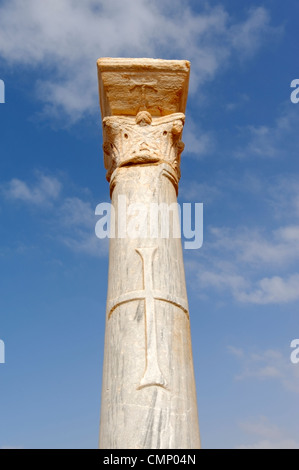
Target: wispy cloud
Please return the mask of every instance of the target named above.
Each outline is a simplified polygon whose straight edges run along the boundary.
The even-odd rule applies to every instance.
[[[297,132],[299,121],[299,117],[297,111],[289,101],[284,109],[275,121],[272,126],[267,124],[258,126],[252,125],[239,129],[239,137],[241,136],[243,141],[242,145],[234,152],[234,155],[239,158],[251,158],[255,157],[262,158],[285,158],[293,155],[297,157],[298,151],[297,139],[298,133]]]
[[[36,177],[36,181],[31,183],[15,178],[6,183],[2,183],[0,187],[5,197],[10,203],[21,202],[28,207],[35,207],[44,214],[44,209],[47,208],[47,236],[59,241],[74,252],[86,254],[93,256],[104,256],[108,255],[108,239],[100,240],[96,237],[95,230],[96,219],[95,210],[90,200],[85,200],[77,196],[64,196],[65,189],[61,180],[53,176],[48,176],[39,172]],[[81,192],[78,187],[77,193]]]
[[[180,185],[180,194],[189,200],[214,203],[214,208],[220,210],[225,206],[231,218],[231,208],[234,212],[236,209],[253,216],[256,220],[256,213],[263,212],[263,216],[267,216],[267,226],[272,227],[272,235],[274,237],[276,224],[291,226],[299,224],[299,184],[298,186],[299,173],[295,171],[289,173],[287,167],[285,172],[272,175],[246,169],[245,167],[243,171],[225,171],[213,172],[212,179],[209,174],[205,174],[205,178],[190,179],[182,178]],[[262,236],[262,225],[260,225],[259,230]],[[256,232],[256,227],[249,230]],[[236,218],[235,211],[232,216]],[[240,236],[240,231],[238,228],[238,233]],[[234,225],[233,233],[236,228]]]
[[[241,371],[235,376],[235,380],[274,380],[282,385],[284,389],[292,392],[299,393],[299,368],[291,362],[290,358],[291,350],[290,348],[289,354],[284,354],[278,350],[270,349],[262,351],[246,351],[241,348],[236,348],[229,345],[228,350],[239,362]]]
[[[293,262],[299,259],[299,225],[292,225],[290,226],[282,226],[273,230],[266,231],[263,227],[259,228],[240,227],[236,228],[220,227],[210,227],[211,239],[211,244],[215,248],[225,249],[227,253],[233,254],[234,259],[256,267],[275,266],[282,266]]]
[[[299,440],[290,435],[289,431],[281,428],[273,423],[265,416],[260,416],[259,418],[250,421],[246,421],[239,423],[239,428],[254,439],[259,439],[251,444],[238,446],[239,449],[299,449]]]
[[[274,179],[271,184],[264,185],[264,192],[266,192],[266,200],[268,201],[269,205],[273,211],[274,216],[278,219],[283,220],[291,220],[289,221],[299,220],[299,187],[298,183],[299,175],[295,173],[291,175],[285,176],[279,176]]]
[[[263,278],[257,282],[257,287],[254,287],[250,292],[238,291],[236,294],[237,299],[243,302],[249,302],[258,304],[279,303],[293,302],[294,301],[299,300],[299,274],[297,273],[291,275],[285,279],[279,276],[274,276],[270,278]]]
[[[45,104],[44,111],[58,117],[61,112],[67,115],[70,121],[76,121],[84,114],[94,111],[97,107],[96,59],[101,56],[116,56],[186,58],[192,61],[192,73],[190,87],[190,93],[194,92],[199,85],[210,79],[234,57],[243,59],[254,54],[267,38],[271,37],[279,31],[271,26],[268,11],[262,7],[251,9],[246,19],[238,22],[232,19],[222,6],[211,7],[204,1],[198,5],[200,13],[193,11],[187,2],[176,1],[116,0],[88,0],[81,2],[74,0],[43,2],[32,0],[21,2],[17,0],[6,0],[0,6],[0,56],[11,65],[24,65],[28,68],[39,68],[38,96]]]
[[[2,184],[1,187],[2,191],[6,198],[13,200],[18,200],[28,204],[40,206],[41,205],[50,204],[59,197],[62,185],[56,177],[49,176],[39,173],[38,174],[35,183],[30,184],[17,178],[14,178],[6,184]]]
[[[99,240],[95,234],[95,224],[96,222],[95,211],[89,201],[84,201],[77,197],[70,198],[66,198],[58,210],[58,219],[59,223],[62,228],[59,238],[62,243],[73,251],[94,256],[104,256],[108,255],[109,242],[108,239]]]
[[[268,31],[273,30],[270,24],[270,18],[268,13],[266,9],[262,7],[257,8],[251,8],[248,17],[244,23],[240,24],[235,24],[231,26],[230,30],[231,42],[234,48],[240,51],[240,52],[244,58],[243,54],[247,55],[251,55],[260,47],[261,33],[263,31]],[[277,28],[276,32],[280,30]]]
[[[244,357],[244,353],[243,349],[235,347],[230,345],[231,346],[227,346],[228,351],[232,354],[237,357]]]
[[[186,151],[185,149],[186,156],[191,156],[197,159],[201,159],[208,155],[212,152],[215,147],[216,143],[216,138],[212,132],[203,131],[199,126],[195,124],[195,123],[189,115],[184,131],[183,136],[183,142],[184,140]]]
[[[249,96],[243,93],[244,94],[239,94],[236,101],[227,103],[226,108],[226,110],[231,111],[233,111],[241,107],[241,106],[245,106],[245,105],[249,100],[250,99]]]
[[[193,180],[187,180],[185,177],[180,186],[179,191],[180,196],[185,200],[190,201],[202,202],[205,204],[209,204],[222,197],[222,190],[218,186],[212,185],[208,183],[195,181]]]
[[[293,302],[299,300],[299,275],[298,271],[299,249],[299,224],[281,226],[272,230],[257,227],[251,228],[242,226],[233,228],[227,227],[210,227],[206,230],[207,234],[204,245],[198,256],[193,256],[191,261],[185,265],[188,271],[193,273],[194,285],[199,294],[212,290],[224,295],[230,294],[236,301],[264,305],[269,304]]]

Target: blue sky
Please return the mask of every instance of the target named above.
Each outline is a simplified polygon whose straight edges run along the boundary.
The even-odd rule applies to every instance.
[[[179,202],[204,202],[204,242],[201,249],[184,251],[202,444],[204,448],[269,447],[299,448],[299,364],[292,364],[290,342],[299,336],[298,306],[299,294],[299,228],[298,141],[299,105],[291,102],[291,81],[299,77],[298,60],[298,1],[249,1],[109,0],[61,1],[12,0],[0,2],[0,77],[5,83],[5,104],[0,104],[0,241],[1,280],[0,287],[0,338],[5,342],[6,362],[0,365],[0,448],[96,448],[98,437],[108,259],[107,242],[98,240],[94,233],[96,204],[110,200],[103,163],[100,113],[98,101],[96,61],[99,57],[154,57],[168,59],[187,59],[191,61],[190,87],[183,138],[186,145],[182,158]]]

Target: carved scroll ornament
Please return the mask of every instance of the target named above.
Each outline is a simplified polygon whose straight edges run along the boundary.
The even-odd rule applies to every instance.
[[[176,172],[178,179],[180,178],[180,158],[184,145],[181,139],[185,118],[184,113],[174,113],[170,115],[162,117],[152,117],[150,113],[146,111],[140,111],[135,117],[125,116],[111,116],[103,118],[103,140],[104,162],[107,172],[106,177],[109,182],[111,175],[116,168],[135,164],[168,163]]]

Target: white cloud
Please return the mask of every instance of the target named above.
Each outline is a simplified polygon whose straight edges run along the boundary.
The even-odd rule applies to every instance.
[[[77,197],[66,198],[58,210],[58,218],[61,229],[60,241],[73,251],[87,254],[93,256],[107,256],[108,254],[109,243],[108,239],[99,240],[95,234],[95,225],[97,220],[95,214],[95,210],[89,201],[84,201]]]
[[[270,381],[272,387],[275,382],[286,390],[298,394],[299,392],[299,368],[292,364],[288,352],[283,353],[276,349],[269,349],[256,351],[239,348],[232,346],[228,346],[228,351],[233,355],[240,365],[240,372],[235,376],[235,380],[240,381]],[[293,435],[290,431],[273,423],[265,416],[260,417],[241,422],[238,425],[241,431],[245,432],[244,443],[236,448],[249,449],[276,449],[299,448],[299,442],[297,434]]]
[[[61,240],[65,245],[73,251],[79,253],[87,254],[91,256],[99,257],[103,257],[108,256],[109,246],[109,239],[98,240],[93,232],[92,233],[80,231],[71,235],[62,237]]]
[[[258,304],[279,303],[284,303],[299,300],[299,274],[296,273],[285,279],[278,276],[275,276],[271,278],[264,278],[258,281],[258,287],[249,292],[237,292],[236,295],[237,299],[243,302],[249,302]]]
[[[235,296],[238,296],[238,294],[242,289],[246,288],[247,284],[246,280],[243,276],[236,274],[232,272],[228,272],[228,270],[223,270],[219,272],[204,270],[199,276],[199,280],[202,287],[208,286],[212,286],[217,289],[225,291],[227,288],[232,291]]]
[[[299,187],[298,182],[299,176],[298,172],[287,172],[275,174],[262,174],[256,170],[250,171],[245,167],[243,172],[225,171],[219,170],[219,172],[213,173],[213,180],[206,179],[204,183],[197,180],[192,180],[186,181],[184,177],[180,185],[180,189],[188,194],[188,198],[195,201],[202,200],[203,195],[207,197],[210,203],[217,200],[218,205],[220,195],[222,202],[227,204],[228,208],[231,206],[235,209],[237,201],[241,200],[237,207],[241,211],[249,211],[250,216],[257,206],[259,211],[263,210],[266,216],[271,216],[276,225],[278,220],[282,223],[290,225],[295,225],[299,223]],[[244,196],[246,200],[250,197],[250,203],[243,206]],[[294,143],[298,142],[298,137],[294,135]],[[188,191],[189,186],[192,190]],[[294,130],[295,135],[296,127]]]
[[[298,179],[299,175],[295,173],[287,176],[280,176],[274,179],[270,184],[264,185],[267,193],[267,199],[271,208],[273,209],[274,214],[277,219],[295,220],[299,220],[299,190]],[[296,136],[296,142],[297,140],[297,134]]]
[[[227,348],[230,352],[232,354],[235,356],[239,357],[243,357],[244,356],[244,352],[241,348],[237,348],[233,346],[228,346]]]
[[[252,229],[241,227],[232,229],[225,227],[210,227],[204,246],[198,256],[193,257],[192,262],[186,263],[186,268],[193,273],[193,278],[198,281],[193,284],[199,294],[203,292],[207,293],[208,289],[216,290],[220,294],[227,295],[228,292],[236,300],[240,302],[253,303],[262,305],[278,303],[294,302],[299,299],[299,274],[297,270],[299,255],[299,225],[294,225],[280,227],[270,232],[266,232],[261,229]]]
[[[31,184],[16,178],[7,183],[2,184],[1,189],[6,198],[11,202],[20,201],[32,207],[33,206],[40,210],[46,208],[48,209],[47,218],[47,235],[58,240],[74,252],[83,253],[93,256],[104,256],[108,255],[108,239],[100,240],[95,236],[95,226],[97,219],[95,213],[95,209],[90,201],[83,200],[78,197],[63,197],[61,193],[63,187],[62,183],[58,178],[51,176],[47,176],[41,173],[37,173],[36,183]],[[19,249],[26,249],[22,245]]]
[[[249,445],[242,445],[237,447],[237,449],[299,449],[299,442],[294,439],[295,438],[289,437],[291,438],[286,438],[282,437],[282,438],[276,440],[266,439],[261,440],[253,444]]]
[[[251,229],[246,227],[236,229],[214,227],[210,229],[211,235],[215,238],[211,243],[215,246],[220,247],[228,252],[234,252],[234,254],[240,262],[245,262],[251,265],[260,266],[260,265],[281,266],[295,260],[299,259],[299,225],[294,225],[290,226],[283,226],[271,231],[267,233],[261,228],[255,228]]]
[[[58,198],[61,190],[61,184],[57,178],[40,174],[37,175],[37,180],[35,184],[29,184],[19,179],[14,178],[8,183],[2,185],[2,190],[6,198],[13,200],[17,200],[34,205],[43,205],[51,203]]]
[[[201,183],[197,181],[191,180],[184,178],[179,188],[179,195],[185,200],[199,202],[203,202],[205,206],[205,204],[211,204],[214,200],[219,199],[222,195],[222,191],[217,187],[205,182]]]
[[[215,147],[216,139],[212,132],[207,132],[200,129],[198,125],[194,122],[190,116],[189,116],[184,129],[183,136],[183,140],[185,144],[185,150],[186,156],[191,156],[197,159],[201,159],[212,152]]]
[[[254,352],[236,348],[230,345],[227,350],[238,359],[240,363],[241,371],[235,378],[237,380],[247,380],[251,379],[260,380],[275,380],[282,385],[284,389],[297,393],[299,393],[299,368],[291,362],[290,358],[291,352],[291,347],[288,355],[281,352],[282,351],[270,349],[263,351]]]
[[[93,112],[98,106],[96,68],[96,58],[103,56],[186,58],[192,61],[192,71],[190,87],[191,93],[197,89],[198,84],[209,80],[234,57],[245,57],[255,52],[267,38],[278,31],[271,27],[267,10],[261,7],[250,10],[245,21],[234,22],[222,6],[210,7],[205,1],[198,5],[200,12],[196,13],[184,2],[180,1],[112,0],[86,0],[82,2],[74,0],[43,2],[36,0],[5,0],[0,6],[0,55],[8,64],[38,69],[39,73],[38,95],[46,104],[45,111],[57,115],[63,111],[73,122],[86,113]],[[208,142],[202,142],[205,148]]]
[[[281,430],[276,425],[270,424],[268,419],[262,415],[258,420],[254,421],[249,421],[240,423],[240,426],[244,431],[248,433],[257,435],[263,438],[278,439],[281,437]]]
[[[293,154],[296,158],[298,152],[297,148],[298,136],[297,130],[299,122],[299,119],[297,111],[290,102],[288,102],[278,118],[275,121],[272,126],[266,125],[255,126],[251,125],[244,128],[239,129],[241,135],[245,136],[245,144],[234,152],[236,157],[241,158],[251,158],[255,157],[264,158],[278,158],[289,157]]]
[[[249,96],[243,93],[244,94],[239,94],[236,101],[232,102],[226,104],[226,110],[231,111],[233,111],[238,108],[245,105],[249,100],[250,99]]]
[[[231,37],[231,41],[234,47],[240,51],[242,55],[245,54],[253,54],[257,50],[260,45],[260,35],[263,30],[271,29],[269,14],[263,7],[259,7],[255,9],[251,9],[250,13],[247,19],[244,23],[240,24],[236,24],[231,27],[230,33]]]
[[[289,432],[285,430],[280,428],[276,425],[270,422],[269,419],[264,416],[260,416],[258,419],[239,423],[239,426],[245,433],[259,440],[250,444],[238,446],[237,448],[242,449],[299,449],[299,443],[298,439],[291,436]]]
[[[77,197],[69,197],[64,199],[63,203],[60,207],[58,212],[60,221],[64,226],[71,228],[77,227],[84,228],[89,228],[94,227],[95,223],[95,212],[91,205],[90,201],[84,201]]]

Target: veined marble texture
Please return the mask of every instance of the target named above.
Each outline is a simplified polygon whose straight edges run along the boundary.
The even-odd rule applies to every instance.
[[[197,405],[192,356],[189,313],[185,281],[181,239],[174,235],[172,225],[177,216],[175,212],[180,174],[180,158],[183,147],[181,139],[185,118],[184,113],[188,91],[189,65],[188,61],[165,61],[158,59],[106,59],[98,60],[100,98],[103,122],[104,160],[110,187],[111,200],[115,210],[115,223],[123,220],[125,212],[126,226],[136,226],[135,237],[126,232],[120,235],[118,226],[114,238],[110,239],[108,284],[99,448],[146,449],[194,449],[200,447]],[[151,213],[152,206],[163,204],[174,207],[174,214],[166,221],[170,226],[169,236],[161,235],[165,214],[161,211],[156,220],[156,236],[152,236],[151,218],[145,215]],[[130,212],[129,206],[135,203],[142,204],[142,212]],[[139,235],[140,225],[147,228],[148,236]],[[118,201],[125,196],[125,206]]]

